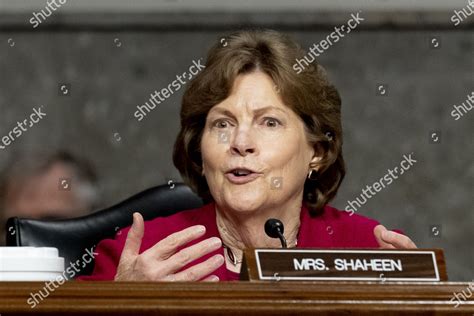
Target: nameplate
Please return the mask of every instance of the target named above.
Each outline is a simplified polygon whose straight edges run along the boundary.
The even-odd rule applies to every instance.
[[[245,251],[241,274],[241,280],[304,281],[392,281],[410,281],[417,282],[421,281],[434,282],[447,280],[443,251],[439,249],[413,249],[407,250],[367,249],[296,249],[250,249]]]

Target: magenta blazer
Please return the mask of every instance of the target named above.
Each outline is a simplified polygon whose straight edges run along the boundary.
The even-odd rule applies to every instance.
[[[375,238],[373,231],[378,222],[367,217],[338,210],[330,206],[325,206],[323,214],[311,218],[309,211],[303,203],[301,214],[301,222],[298,237],[297,248],[378,248],[379,246]],[[216,222],[215,203],[213,202],[196,209],[183,211],[167,217],[161,217],[145,222],[145,230],[140,253],[151,247],[172,233],[179,231],[191,226],[200,224],[206,227],[205,235],[187,245],[188,246],[213,236],[220,238]],[[95,266],[92,275],[79,277],[78,280],[113,280],[116,272],[122,250],[130,227],[127,227],[117,232],[115,239],[106,239],[101,241],[96,248]],[[238,280],[238,274],[227,270],[225,264],[213,273],[219,277],[221,281]],[[183,270],[191,266],[204,261],[214,255],[219,253],[224,255],[223,247],[187,265]]]

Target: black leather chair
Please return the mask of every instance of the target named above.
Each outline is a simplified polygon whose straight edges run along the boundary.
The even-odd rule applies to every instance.
[[[113,238],[118,230],[132,224],[132,214],[139,211],[146,221],[158,217],[165,217],[180,211],[197,208],[203,205],[203,201],[184,184],[166,184],[148,189],[131,197],[116,205],[83,217],[64,220],[42,220],[24,219],[15,217],[9,218],[6,225],[7,246],[57,247],[59,251],[59,255],[65,258],[65,266],[68,267],[70,263],[80,259],[85,254],[85,250],[96,246],[102,239]],[[86,275],[91,273],[93,268],[92,262],[81,269],[77,275]]]

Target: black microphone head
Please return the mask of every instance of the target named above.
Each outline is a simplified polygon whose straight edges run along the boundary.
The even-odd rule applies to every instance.
[[[282,222],[280,220],[271,218],[267,220],[264,227],[265,229],[266,234],[270,237],[275,238],[279,238],[280,234],[283,235],[284,231],[284,226]]]

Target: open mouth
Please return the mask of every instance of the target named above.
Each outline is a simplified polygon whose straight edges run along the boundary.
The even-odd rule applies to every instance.
[[[235,169],[230,172],[235,176],[239,177],[246,176],[254,172],[250,171],[252,170],[244,169]]]
[[[225,174],[226,178],[231,182],[237,184],[243,184],[252,181],[257,178],[260,174],[248,169],[242,168],[237,168],[231,170]]]

